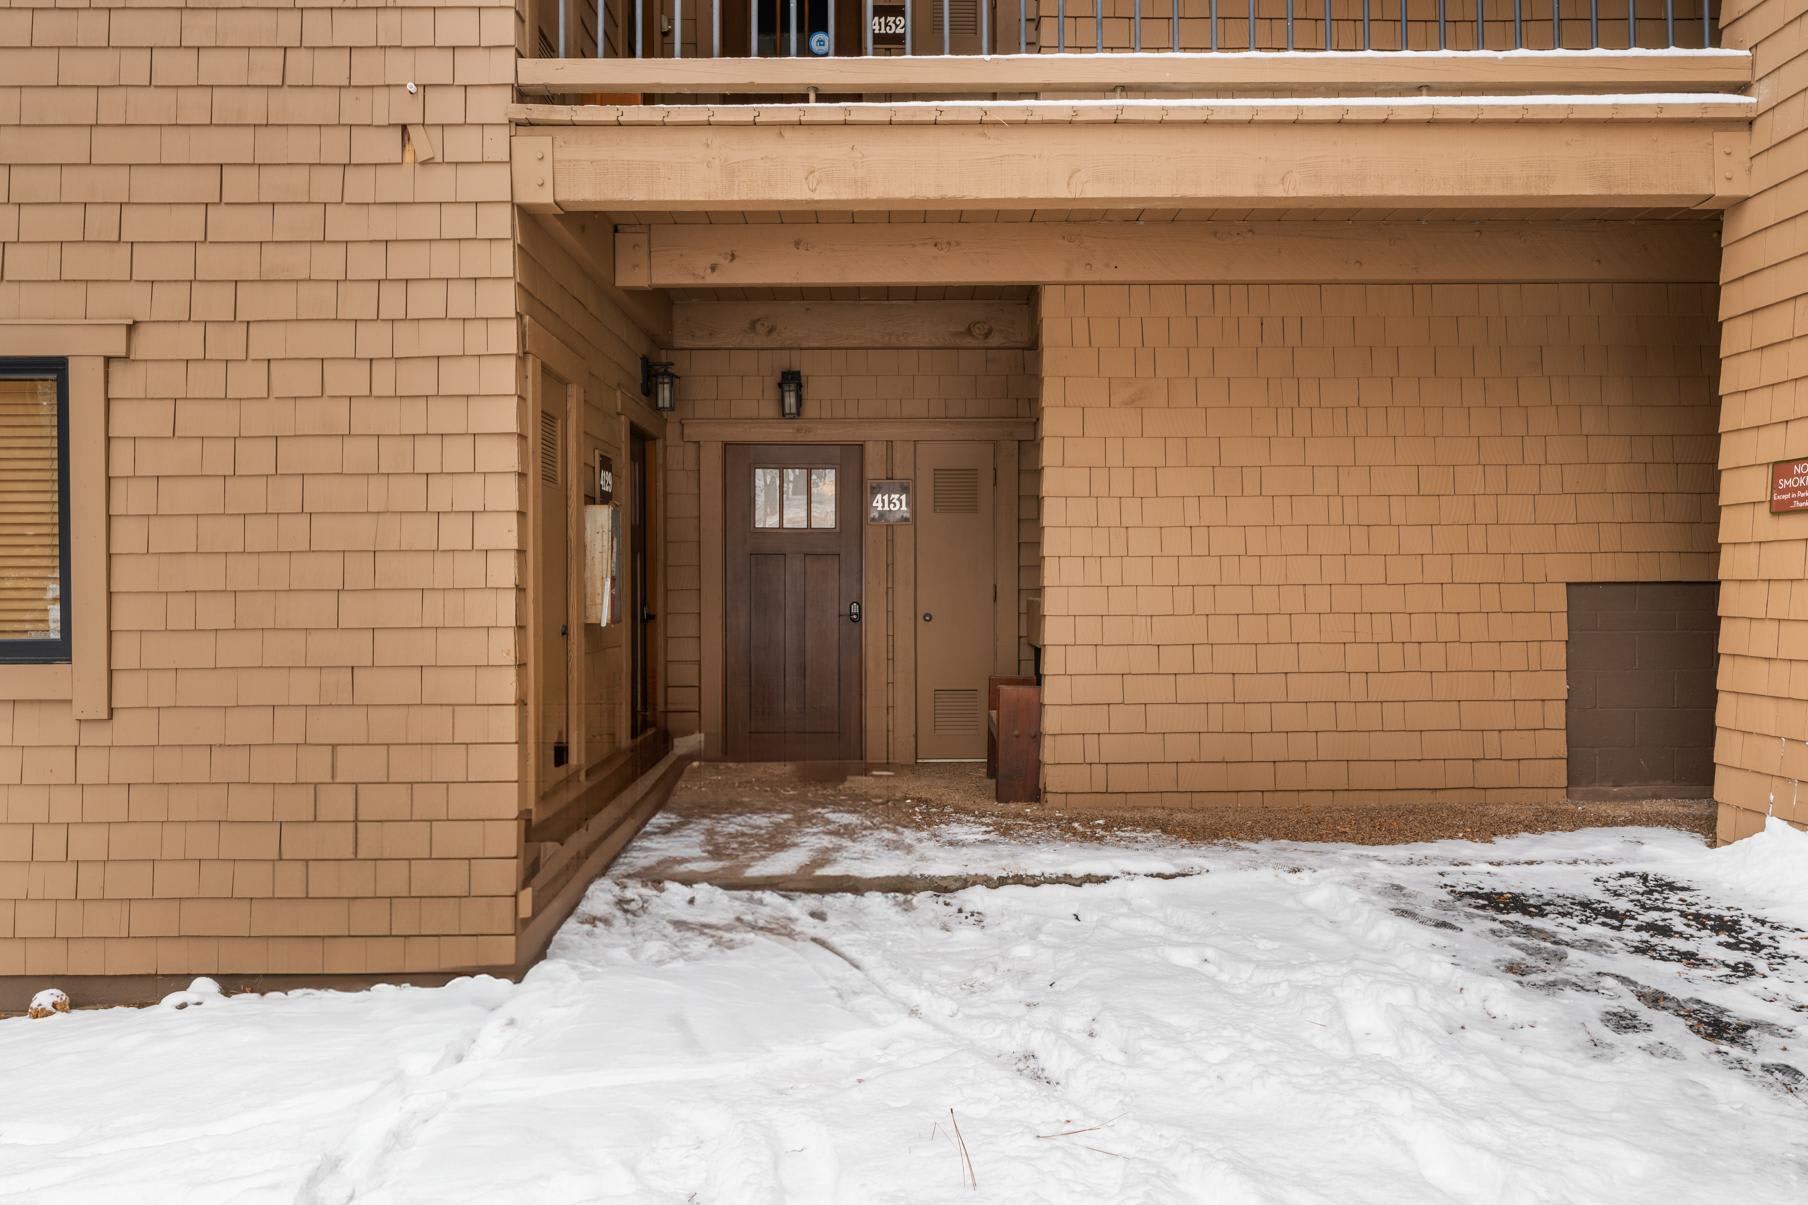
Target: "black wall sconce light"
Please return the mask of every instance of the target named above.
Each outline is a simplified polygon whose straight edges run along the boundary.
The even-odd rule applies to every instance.
[[[656,362],[643,355],[640,360],[641,374],[640,391],[641,395],[652,399],[655,409],[662,413],[669,413],[675,408],[675,383],[679,376],[674,373],[670,362]]]
[[[803,380],[800,370],[783,370],[779,378],[779,399],[782,418],[796,419],[801,416],[803,401]]]

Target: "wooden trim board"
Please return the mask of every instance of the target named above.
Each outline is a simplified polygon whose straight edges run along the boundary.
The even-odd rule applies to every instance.
[[[1751,55],[1740,51],[1714,50],[1685,53],[1457,53],[1371,52],[1355,55],[1304,52],[1026,55],[841,58],[521,59],[517,65],[517,87],[531,95],[732,93],[739,94],[802,93],[814,87],[827,94],[870,93],[903,94],[1069,91],[1113,91],[1132,78],[1138,91],[1227,90],[1287,90],[1368,92],[1426,87],[1439,92],[1622,92],[1738,89],[1751,82]]]
[[[1737,199],[1738,172],[1721,170],[1715,135],[1742,133],[1752,119],[1749,106],[1727,106],[1723,119],[1599,119],[1578,111],[1542,121],[1298,121],[1174,122],[1043,121],[880,124],[540,126],[553,144],[553,202],[562,211],[847,211],[1185,207],[1316,208],[1484,208],[1687,207]]]
[[[703,444],[705,449],[725,443],[838,443],[917,440],[1026,440],[1035,438],[1035,419],[806,419],[791,420],[773,419],[690,419],[682,421],[682,439]]]
[[[1076,283],[1286,283],[1501,282],[1673,283],[1717,281],[1720,261],[1719,224],[1711,221],[1492,221],[1372,222],[1298,221],[1169,223],[1145,226],[1122,222],[1022,223],[865,223],[809,226],[663,224],[618,234],[617,281],[625,287],[771,287]]]

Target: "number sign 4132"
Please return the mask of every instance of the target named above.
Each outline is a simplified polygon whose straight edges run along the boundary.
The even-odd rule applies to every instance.
[[[875,4],[871,11],[870,31],[874,47],[901,47],[905,45],[906,24],[905,7],[901,4]]]

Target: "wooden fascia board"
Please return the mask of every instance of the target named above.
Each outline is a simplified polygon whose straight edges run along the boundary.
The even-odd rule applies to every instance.
[[[1408,222],[1272,221],[1138,224],[1118,222],[1032,223],[889,223],[720,226],[664,224],[618,235],[640,249],[623,287],[772,287],[992,285],[1059,283],[1353,283],[1482,281],[1520,283],[1559,281],[1614,283],[1716,281],[1719,273],[1719,227],[1711,221],[1452,221]]]
[[[1751,83],[1751,55],[1735,49],[1689,53],[1636,51],[1613,53],[1540,52],[1476,53],[1377,52],[1361,54],[1288,53],[1102,54],[838,58],[520,59],[517,68],[517,86],[528,95],[622,94],[801,94],[814,87],[824,94],[876,94],[899,95],[1114,91],[1133,79],[1135,91],[1253,91],[1358,94],[1427,88],[1434,93],[1736,91]]]
[[[533,127],[554,146],[554,202],[564,211],[710,212],[726,210],[841,211],[1210,207],[1285,208],[1678,207],[1725,201],[1735,183],[1716,169],[1716,136],[1746,128],[1742,115],[1722,121],[1606,121],[1334,123],[984,123],[889,125],[591,126]]]
[[[675,349],[830,348],[1024,348],[1033,346],[1035,336],[1028,302],[992,301],[693,301],[674,305],[670,346]]]

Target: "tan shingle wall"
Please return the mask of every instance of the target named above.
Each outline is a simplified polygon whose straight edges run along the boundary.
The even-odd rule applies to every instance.
[[[396,7],[370,2],[333,8],[304,5],[13,8],[0,12],[0,318],[131,318],[130,355],[109,365],[112,717],[75,722],[68,702],[0,702],[0,974],[417,970],[512,963],[518,860],[515,716],[517,345],[506,124],[517,22],[513,6]],[[436,157],[402,163],[404,122],[424,124]]]
[[[1759,829],[1767,810],[1808,826],[1808,798],[1798,785],[1808,774],[1808,516],[1769,514],[1770,465],[1778,459],[1808,457],[1808,12],[1795,0],[1729,0],[1725,14],[1725,41],[1753,52],[1756,78],[1752,152],[1753,197],[1727,212],[1722,279],[1721,541],[1723,545],[1716,798],[1720,801],[1720,837],[1733,840]]]
[[[1700,286],[1399,286],[1297,287],[1072,286],[1044,290],[1042,467],[1046,650],[1045,789],[1052,802],[1278,803],[1374,800],[1547,800],[1564,794],[1565,582],[1714,579],[1714,289]]]

